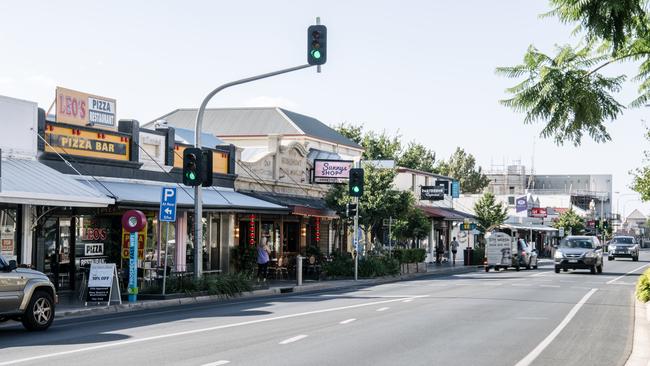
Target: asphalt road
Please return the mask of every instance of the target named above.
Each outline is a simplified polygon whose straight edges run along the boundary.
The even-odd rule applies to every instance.
[[[550,265],[529,271],[480,272],[449,276],[435,276],[414,280],[344,291],[282,296],[171,308],[161,310],[57,321],[46,333],[28,333],[18,326],[0,328],[0,365],[212,365],[439,365],[623,365],[631,350],[633,330],[633,290],[637,277],[650,263],[650,252],[643,252],[639,263],[624,259],[605,263],[603,275],[592,275],[585,271],[554,274]]]

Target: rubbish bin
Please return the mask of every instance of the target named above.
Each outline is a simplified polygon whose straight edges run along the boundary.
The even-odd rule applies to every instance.
[[[470,247],[466,247],[464,250],[464,265],[467,266],[472,265],[473,263],[473,249]]]

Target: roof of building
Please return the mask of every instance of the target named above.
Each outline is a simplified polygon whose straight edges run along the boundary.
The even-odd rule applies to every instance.
[[[630,213],[627,217],[626,219],[629,220],[646,220],[647,218],[646,216],[641,213],[638,209],[636,209]]]
[[[220,137],[231,137],[276,135],[303,135],[358,149],[363,149],[360,145],[337,132],[317,119],[281,108],[275,107],[267,107],[263,108],[231,108],[205,109],[202,129]],[[177,109],[155,120],[165,120],[168,124],[177,128],[193,129],[195,125],[197,109]],[[144,126],[152,125],[156,121],[152,121]]]
[[[77,181],[72,177],[55,170],[33,159],[21,159],[10,158],[1,160],[2,174],[0,181],[0,203],[30,204],[69,207],[105,207],[115,202],[100,192]]]
[[[194,145],[195,137],[195,133],[193,129],[175,128],[175,142],[184,144],[189,145]],[[213,148],[219,146],[228,145],[227,143],[220,139],[209,133],[201,133],[201,144],[205,147]]]
[[[338,217],[335,211],[329,208],[323,198],[280,194],[268,192],[251,191],[249,192],[241,192],[265,201],[271,202],[282,206],[286,206],[290,208],[293,214],[311,216],[317,216],[334,218]]]
[[[423,213],[429,217],[436,218],[440,218],[444,220],[453,221],[463,221],[466,219],[476,219],[476,216],[450,208],[441,207],[425,206],[417,206]]]

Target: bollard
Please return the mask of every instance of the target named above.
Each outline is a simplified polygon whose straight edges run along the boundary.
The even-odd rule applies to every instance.
[[[302,260],[303,260],[302,256],[298,255],[296,258],[297,263],[296,264],[296,274],[297,286],[301,286],[302,284]]]

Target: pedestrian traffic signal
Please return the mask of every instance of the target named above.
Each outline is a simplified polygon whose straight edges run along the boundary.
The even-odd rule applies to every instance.
[[[308,28],[308,63],[311,65],[321,65],[325,64],[327,56],[326,49],[327,30],[326,26],[322,25],[313,25]]]
[[[183,184],[190,186],[198,186],[202,184],[203,178],[202,172],[203,162],[203,154],[201,148],[186,148],[183,152]]]
[[[350,170],[349,181],[349,195],[352,197],[362,197],[364,190],[364,170],[361,168],[354,168]]]
[[[346,216],[348,217],[352,217],[356,216],[357,212],[358,205],[354,203],[348,203],[346,206]]]

